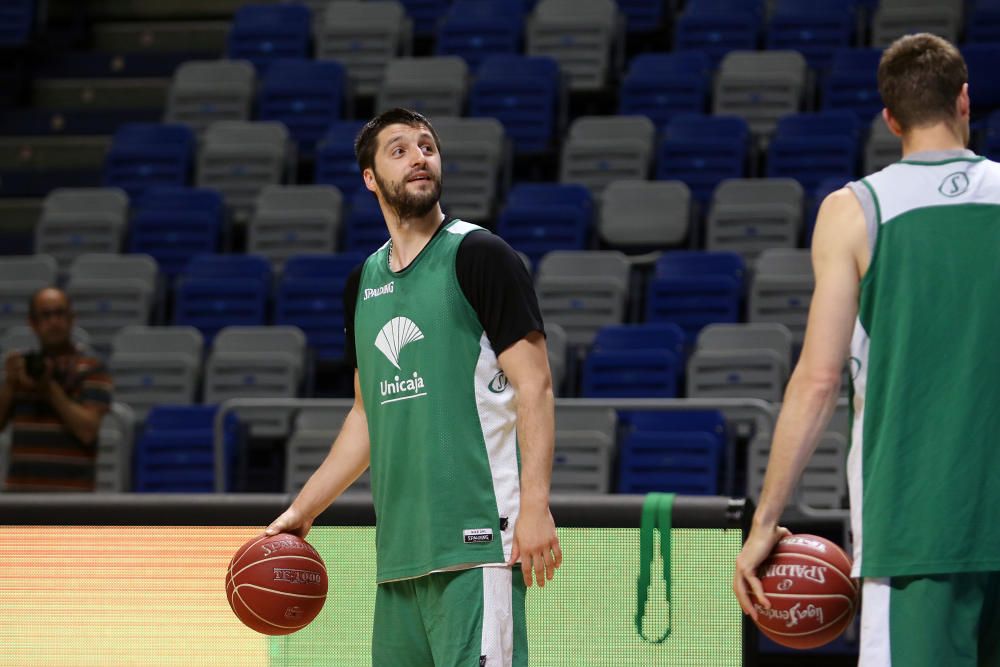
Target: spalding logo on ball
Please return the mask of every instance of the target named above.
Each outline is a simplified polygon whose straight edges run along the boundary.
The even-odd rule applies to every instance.
[[[765,593],[772,606],[766,609],[758,603],[754,604],[758,616],[756,624],[766,636],[784,646],[800,649],[814,648],[830,642],[842,633],[852,622],[858,606],[858,585],[850,576],[851,560],[841,548],[828,540],[814,535],[801,534],[788,536],[780,540],[758,572]]]
[[[319,614],[326,599],[328,583],[325,565],[317,551],[299,536],[282,533],[271,536],[262,535],[250,540],[237,551],[230,562],[226,579],[227,599],[236,616],[248,627],[267,635],[282,635],[294,632],[306,626]]]

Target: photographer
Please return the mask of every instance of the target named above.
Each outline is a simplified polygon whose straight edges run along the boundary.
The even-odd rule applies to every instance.
[[[101,418],[110,408],[112,383],[101,361],[85,354],[70,340],[74,319],[68,296],[58,288],[45,288],[33,294],[29,307],[29,322],[39,341],[39,352],[10,353],[5,360],[5,378],[0,390],[0,429],[10,421],[12,425],[11,449],[5,487],[6,491],[94,491],[96,447]]]

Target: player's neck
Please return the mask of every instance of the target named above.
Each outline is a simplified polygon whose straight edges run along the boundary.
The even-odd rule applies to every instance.
[[[394,271],[399,271],[409,265],[423,249],[431,239],[445,217],[438,203],[428,214],[419,218],[412,218],[389,221],[390,247],[389,267]]]
[[[914,129],[902,136],[902,154],[904,159],[916,153],[964,150],[966,147],[966,143],[959,130],[945,123],[939,123],[929,127]]]

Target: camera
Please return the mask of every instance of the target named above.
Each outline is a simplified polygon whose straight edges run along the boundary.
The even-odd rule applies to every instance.
[[[28,377],[34,380],[38,380],[44,375],[46,367],[44,357],[41,352],[33,351],[28,352],[23,355],[25,367],[25,371]]]

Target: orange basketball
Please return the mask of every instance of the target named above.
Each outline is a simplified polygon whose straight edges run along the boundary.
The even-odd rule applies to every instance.
[[[325,565],[317,551],[303,539],[295,535],[283,533],[271,536],[261,535],[250,540],[237,551],[230,562],[226,579],[226,588],[229,604],[238,618],[249,627],[266,635],[282,635],[294,632],[306,626],[318,615],[326,599],[328,583]]]
[[[805,534],[787,536],[780,541],[758,571],[764,590],[772,606],[769,610],[754,602],[758,616],[757,625],[766,636],[784,646],[799,649],[815,648],[831,641],[841,634],[851,623],[858,607],[858,585],[850,576],[851,560],[839,546],[821,537]]]

